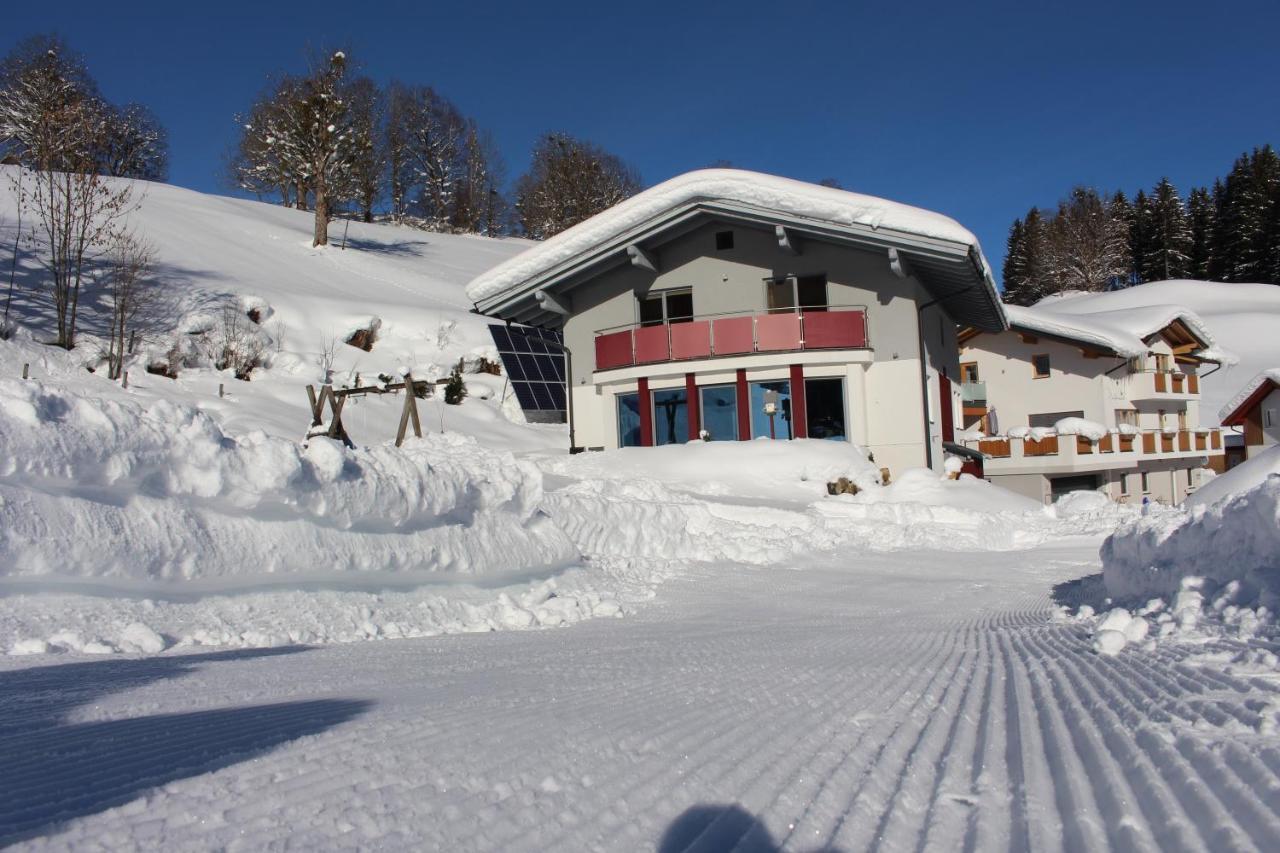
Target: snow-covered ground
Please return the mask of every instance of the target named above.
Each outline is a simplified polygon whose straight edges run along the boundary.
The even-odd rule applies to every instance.
[[[1254,467],[1214,480],[1188,509],[1118,507],[1093,494],[1072,495],[1048,509],[974,478],[907,470],[886,486],[856,446],[824,441],[716,443],[566,456],[564,427],[525,425],[496,377],[472,374],[463,406],[421,400],[425,437],[390,447],[403,398],[354,398],[343,414],[356,448],[320,438],[301,444],[309,422],[303,386],[320,382],[324,349],[336,337],[335,383],[401,371],[435,379],[459,360],[491,354],[484,320],[468,313],[462,284],[522,244],[352,224],[346,249],[311,250],[308,214],[151,185],[134,225],[157,246],[163,280],[174,295],[170,323],[138,349],[127,389],[104,378],[91,331],[71,354],[38,343],[48,330],[24,269],[17,336],[0,344],[0,652],[0,841],[32,849],[798,849],[1273,849],[1280,840],[1280,669],[1268,574],[1276,482]],[[246,383],[193,357],[174,380],[145,372],[146,364],[216,328],[227,310],[256,313],[267,357]],[[375,317],[382,322],[371,353],[340,343]],[[1212,575],[1213,542],[1231,542],[1236,576]],[[829,495],[827,484],[844,478],[858,493]]]

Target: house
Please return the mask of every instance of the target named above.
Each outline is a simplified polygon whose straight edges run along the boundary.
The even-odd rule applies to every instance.
[[[1106,294],[1074,294],[1046,299],[1033,308],[1006,306],[1010,329],[995,333],[973,328],[960,331],[963,424],[967,431],[965,444],[983,451],[983,474],[994,483],[1048,503],[1070,490],[1097,489],[1118,501],[1179,502],[1198,485],[1198,471],[1223,452],[1221,431],[1200,425],[1200,377],[1234,358],[1219,349],[1197,315],[1178,306],[1152,305],[1110,311]]]
[[[1223,426],[1243,429],[1243,448],[1236,462],[1242,462],[1280,443],[1280,366],[1261,372],[1246,384],[1232,401],[1222,408],[1219,414]]]
[[[511,322],[561,331],[570,356],[570,424],[574,448],[602,449],[708,440],[820,438],[852,441],[870,450],[878,464],[895,472],[911,467],[941,468],[957,410],[957,324],[993,332],[1005,329],[1005,320],[988,265],[972,235],[949,217],[877,198],[748,171],[715,169],[692,172],[664,182],[524,252],[474,279],[466,289],[478,312]]]

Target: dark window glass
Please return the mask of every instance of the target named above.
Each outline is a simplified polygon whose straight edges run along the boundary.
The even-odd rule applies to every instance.
[[[721,231],[716,233],[716,249],[719,251],[734,249],[734,232],[730,231]]]
[[[847,437],[846,426],[843,381],[837,378],[805,379],[805,401],[807,430],[810,438],[842,440]]]
[[[668,322],[689,322],[693,316],[693,303],[691,291],[669,293],[666,297],[667,305],[666,304]]]
[[[655,429],[654,439],[656,445],[685,443],[688,439],[688,417],[686,388],[653,391],[653,401]]]
[[[1037,379],[1050,376],[1050,356],[1046,354],[1032,355],[1034,374]]]
[[[790,439],[794,436],[792,431],[790,382],[787,380],[750,382],[749,395],[751,410],[750,417],[753,438],[766,437],[781,439]]]
[[[639,405],[639,395],[635,393],[617,395],[619,446],[630,447],[640,446],[641,440]]]
[[[708,440],[736,440],[738,436],[737,391],[734,385],[706,386],[700,389],[701,399],[701,426]]]
[[[779,313],[794,310],[795,306],[793,282],[790,278],[789,279],[771,280],[766,283],[768,309],[772,312]]]
[[[798,301],[801,308],[807,311],[824,311],[828,308],[827,286],[825,275],[800,277],[796,282]]]
[[[664,321],[663,304],[663,297],[660,295],[650,296],[640,299],[639,305],[640,325],[645,326],[661,325]]]

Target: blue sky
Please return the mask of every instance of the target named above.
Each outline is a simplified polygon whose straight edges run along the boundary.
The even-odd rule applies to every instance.
[[[513,178],[525,168],[536,135],[555,128],[589,138],[635,164],[647,185],[715,161],[803,179],[837,178],[846,187],[945,212],[975,231],[998,269],[1009,222],[1032,205],[1052,205],[1076,182],[1129,192],[1167,175],[1183,190],[1225,173],[1236,154],[1265,142],[1280,144],[1280,88],[1273,41],[1280,28],[1280,2],[1260,2],[888,3],[843,2],[453,3],[247,3],[225,0],[215,4],[21,4],[7,12],[0,51],[31,33],[57,31],[84,55],[108,98],[149,104],[170,131],[173,183],[222,193],[222,157],[237,133],[233,115],[246,107],[271,72],[304,69],[308,51],[341,47],[374,79],[430,83],[493,132]]]

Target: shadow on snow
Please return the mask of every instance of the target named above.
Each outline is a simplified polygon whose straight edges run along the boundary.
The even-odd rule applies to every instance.
[[[687,809],[668,826],[658,845],[658,853],[713,853],[732,850],[736,853],[774,853],[783,849],[760,821],[737,805],[699,805]],[[825,846],[812,849],[835,853],[840,853],[836,848]]]
[[[105,695],[188,674],[200,665],[303,652],[306,646],[166,657],[63,664],[0,673],[0,755],[4,756],[0,780],[0,846],[53,831],[60,823],[127,803],[148,789],[216,770],[253,758],[297,738],[325,731],[365,712],[373,703],[359,700],[317,700],[199,711],[96,722],[69,722],[70,712]]]

